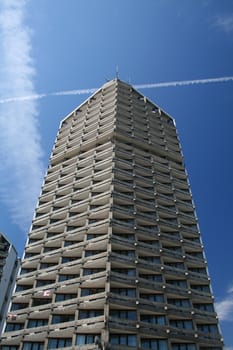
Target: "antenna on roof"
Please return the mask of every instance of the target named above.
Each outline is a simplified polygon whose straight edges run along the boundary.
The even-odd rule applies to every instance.
[[[117,64],[116,67],[116,79],[119,79],[119,69]]]

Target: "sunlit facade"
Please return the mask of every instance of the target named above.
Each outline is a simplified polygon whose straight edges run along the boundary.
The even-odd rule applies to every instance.
[[[2,350],[78,349],[83,350],[99,349],[124,350],[142,349],[161,350],[221,350],[223,344],[214,307],[207,266],[189,184],[174,120],[158,107],[126,83],[117,79],[107,83],[61,122],[27,242],[21,268],[11,306],[10,313],[15,315],[14,321],[8,319],[2,339]]]

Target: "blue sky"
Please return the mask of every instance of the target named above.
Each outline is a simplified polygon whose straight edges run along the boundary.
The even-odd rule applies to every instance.
[[[101,87],[108,79],[115,78],[117,66],[120,78],[135,85],[233,76],[233,2],[228,0],[117,0],[27,0],[1,0],[0,5],[0,162],[0,228],[11,240],[21,255],[58,127],[61,119],[90,95],[86,94],[62,94],[66,91]],[[228,349],[233,349],[232,329],[233,325],[233,261],[232,248],[233,244],[232,225],[233,196],[232,173],[233,81],[142,89],[141,92],[147,96],[175,118],[182,146],[202,235],[223,334]]]

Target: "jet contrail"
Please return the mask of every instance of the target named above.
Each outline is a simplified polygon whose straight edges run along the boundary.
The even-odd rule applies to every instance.
[[[233,81],[233,76],[227,76],[229,77],[208,78],[204,79],[188,80],[179,81],[165,82],[156,83],[138,84],[133,84],[133,87],[137,89],[147,89],[167,87],[171,87],[184,86],[200,84],[217,83]],[[95,92],[99,88],[86,88],[88,89],[83,89],[69,90],[47,93],[36,94],[25,96],[11,97],[3,99],[0,99],[0,104],[9,103],[19,101],[35,100],[52,96],[65,96],[76,95],[91,94]]]
[[[233,76],[227,76],[229,77],[210,78],[204,79],[188,80],[182,81],[166,82],[156,83],[146,84],[134,85],[135,88],[138,89],[157,88],[164,87],[188,86],[187,85],[203,84],[212,83],[226,82],[233,81]]]

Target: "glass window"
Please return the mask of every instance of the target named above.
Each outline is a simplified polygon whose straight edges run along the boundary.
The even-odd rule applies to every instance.
[[[140,294],[140,297],[147,300],[154,302],[156,302],[163,303],[164,301],[164,295],[160,294]]]
[[[162,275],[148,274],[140,274],[139,277],[144,278],[148,280],[158,282],[162,282]]]
[[[45,298],[41,299],[37,298],[34,298],[32,304],[32,306],[36,306],[43,305],[50,303],[51,303],[51,299]]]
[[[166,283],[178,286],[178,287],[187,288],[187,284],[186,280],[167,280]]]
[[[52,324],[67,322],[74,320],[74,315],[62,314],[58,314],[60,315],[53,315],[52,320]]]
[[[83,274],[84,276],[97,273],[100,272],[105,271],[105,270],[101,268],[97,268],[87,269],[84,268],[83,270]]]
[[[110,310],[110,316],[119,318],[123,319],[132,320],[136,320],[137,316],[136,311],[130,310]]]
[[[37,287],[48,285],[54,283],[54,280],[37,280]]]
[[[86,296],[95,294],[104,292],[104,288],[82,288],[81,292],[81,296]]]
[[[48,343],[48,349],[57,349],[65,347],[68,347],[72,345],[72,339],[70,338],[49,338]]]
[[[168,349],[167,342],[165,339],[141,339],[141,347],[142,349],[159,350],[166,350]]]
[[[170,320],[170,324],[172,327],[187,329],[193,329],[193,325],[191,320]]]
[[[23,345],[23,350],[43,350],[44,348],[44,343],[40,342],[25,342]]]
[[[166,321],[165,316],[161,315],[149,315],[145,314],[147,315],[141,315],[141,321],[153,324],[157,324],[164,325],[166,324]]]
[[[127,268],[129,269],[125,268],[112,268],[112,272],[114,272],[124,274],[130,276],[136,276],[136,269],[131,268],[133,269]]]
[[[8,322],[5,329],[5,332],[14,331],[22,329],[24,325],[23,323],[10,323]]]
[[[214,312],[214,309],[213,304],[193,304],[194,308],[196,308],[200,310],[211,312]]]
[[[59,275],[59,281],[64,281],[75,278],[79,277],[79,275],[61,275],[63,274]]]
[[[206,333],[218,333],[218,328],[216,324],[198,324],[197,327],[198,330]]]
[[[130,288],[112,288],[111,291],[113,293],[118,294],[122,296],[125,296],[136,297],[136,289]]]
[[[203,346],[204,347],[200,346],[200,350],[222,350],[222,347],[213,347],[205,346],[207,347]]]
[[[190,307],[190,301],[187,299],[168,299],[168,303],[171,304],[176,305],[174,306],[186,307]]]
[[[103,314],[103,310],[80,310],[79,313],[79,319],[82,319],[95,317],[102,316]]]
[[[120,255],[124,255],[130,257],[135,257],[135,251],[131,250],[114,250],[114,253],[116,253]]]
[[[196,348],[195,344],[191,343],[185,343],[187,344],[181,343],[174,343],[176,344],[172,344],[172,350],[196,350]]]
[[[9,345],[2,345],[2,348],[0,349],[5,350],[17,350],[20,348],[17,346],[13,345],[7,346]]]
[[[201,291],[208,293],[210,293],[210,290],[209,285],[191,285],[191,288],[196,290]]]
[[[95,343],[95,339],[100,336],[97,334],[77,334],[76,341],[76,345],[82,345]]]
[[[111,336],[110,334],[110,343],[113,344],[123,345],[132,346],[136,346],[137,344],[137,340],[136,335],[127,334],[121,335],[116,334],[112,334]]]
[[[46,319],[30,319],[28,322],[28,323],[27,327],[30,328],[36,327],[40,327],[48,324],[48,320]]]
[[[22,291],[32,288],[32,285],[18,285],[16,289],[16,292]]]
[[[57,302],[67,300],[72,299],[77,297],[77,294],[57,294],[56,297],[55,301]]]
[[[11,311],[18,310],[25,308],[29,307],[28,306],[28,303],[12,303],[11,310]]]
[[[77,257],[62,257],[62,263],[66,263],[72,261],[77,260]]]

